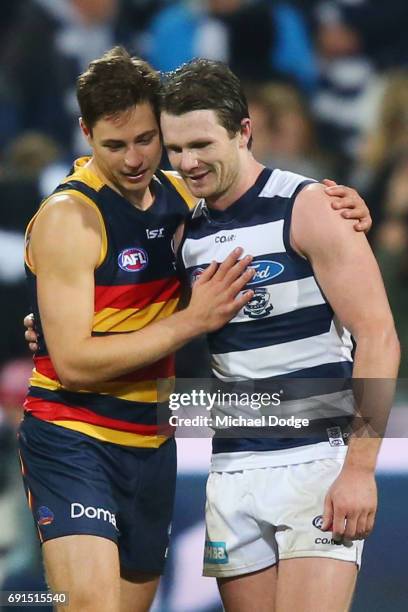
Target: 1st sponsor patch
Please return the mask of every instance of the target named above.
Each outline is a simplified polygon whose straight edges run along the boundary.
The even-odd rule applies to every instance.
[[[225,564],[229,562],[228,554],[226,548],[226,543],[221,541],[206,541],[205,544],[204,563],[211,564]]]

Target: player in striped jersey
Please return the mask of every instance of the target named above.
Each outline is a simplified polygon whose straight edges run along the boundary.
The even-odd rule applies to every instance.
[[[246,286],[254,291],[254,298],[223,328],[209,335],[213,372],[222,382],[257,381],[259,390],[264,385],[285,385],[285,377],[302,380],[304,384],[294,386],[291,401],[281,403],[282,417],[309,407],[308,416],[322,411],[323,419],[312,436],[275,438],[250,429],[240,437],[226,437],[219,431],[214,435],[212,465],[207,488],[206,524],[207,528],[204,574],[217,577],[225,609],[231,612],[263,611],[342,612],[349,609],[361,556],[362,540],[372,531],[377,502],[374,472],[380,439],[351,436],[347,440],[340,425],[327,428],[327,405],[342,406],[351,420],[354,412],[349,391],[341,386],[334,390],[316,382],[312,393],[307,392],[309,379],[386,378],[396,378],[399,360],[399,344],[378,267],[364,236],[332,210],[322,184],[292,173],[263,167],[251,154],[251,122],[240,82],[224,64],[207,60],[194,60],[175,71],[167,78],[162,97],[161,129],[171,164],[183,176],[192,194],[202,199],[187,221],[179,250],[180,264],[193,285],[214,259],[221,262],[231,245],[238,244],[254,253],[255,276]],[[381,407],[380,419],[385,419],[392,392]],[[353,363],[350,331],[357,344]]]
[[[159,433],[157,423],[158,377],[169,390],[174,380],[174,351],[194,337],[225,324],[252,296],[238,293],[254,273],[247,269],[250,257],[237,261],[242,250],[235,250],[222,266],[211,265],[187,308],[176,313],[180,291],[172,247],[173,234],[187,212],[191,196],[178,178],[156,170],[162,153],[157,104],[160,81],[158,74],[147,64],[117,47],[92,64],[78,80],[78,98],[82,114],[81,129],[91,148],[93,157],[77,160],[71,173],[43,203],[27,229],[26,269],[39,337],[34,369],[25,405],[25,415],[19,434],[22,469],[27,495],[43,548],[47,577],[53,591],[69,591],[70,611],[144,611],[150,607],[164,563],[173,503],[176,469],[175,444],[170,432]]]

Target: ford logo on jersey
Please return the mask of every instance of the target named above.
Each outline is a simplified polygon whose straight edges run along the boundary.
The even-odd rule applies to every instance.
[[[134,272],[138,272],[146,268],[148,264],[148,256],[145,250],[140,248],[127,248],[120,253],[118,257],[118,264],[123,271]]]
[[[255,262],[250,266],[256,271],[252,281],[247,284],[248,287],[251,286],[266,282],[276,277],[282,273],[284,269],[284,267],[281,263],[269,260],[260,260]]]

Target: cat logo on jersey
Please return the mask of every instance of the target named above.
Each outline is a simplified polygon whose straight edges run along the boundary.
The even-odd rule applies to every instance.
[[[127,248],[120,253],[118,257],[118,264],[122,270],[129,272],[138,272],[146,268],[148,264],[148,256],[145,250],[140,248]]]
[[[266,316],[270,313],[274,306],[269,305],[270,298],[270,294],[266,288],[258,288],[253,291],[255,291],[254,295],[249,302],[245,305],[243,313],[251,318],[261,318]]]
[[[196,282],[200,275],[204,272],[204,268],[198,267],[200,268],[196,268],[191,274],[191,285],[192,285]]]

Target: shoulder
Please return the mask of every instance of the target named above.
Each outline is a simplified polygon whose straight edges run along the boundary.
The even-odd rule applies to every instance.
[[[26,235],[30,245],[30,250],[34,256],[34,261],[38,256],[47,257],[57,257],[67,254],[73,260],[76,256],[87,257],[98,260],[102,241],[102,234],[100,221],[96,212],[93,208],[83,203],[79,197],[63,194],[54,194],[45,201]]]
[[[175,171],[165,171],[159,170],[156,174],[158,180],[166,181],[170,185],[174,188],[181,197],[189,209],[193,208],[197,202],[197,200],[190,192],[181,176]]]
[[[79,224],[88,227],[99,227],[99,216],[96,206],[89,205],[88,201],[79,194],[54,193],[44,201],[37,215],[35,226],[45,225],[50,226],[57,224],[65,228],[67,224]]]
[[[330,250],[334,251],[338,244],[345,245],[351,241],[357,241],[362,238],[353,230],[353,220],[344,219],[341,215],[341,211],[332,209],[330,197],[326,195],[323,184],[315,183],[306,186],[297,196],[294,204],[291,228],[291,242],[296,251],[307,257],[314,253],[320,252],[328,254]]]
[[[272,172],[262,191],[262,195],[268,197],[276,196],[286,198],[294,198],[304,187],[310,183],[316,183],[315,179],[311,178],[289,171],[282,170],[275,168]]]

